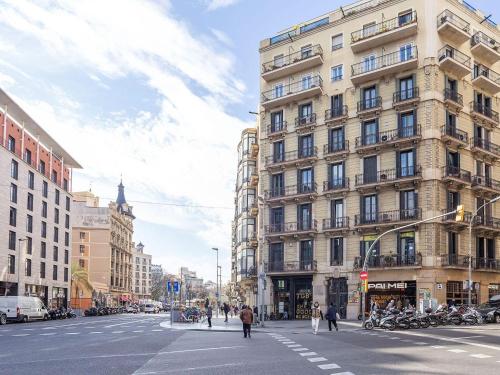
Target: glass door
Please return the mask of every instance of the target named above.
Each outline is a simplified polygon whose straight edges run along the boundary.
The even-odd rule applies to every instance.
[[[271,271],[282,271],[283,269],[283,260],[284,262],[283,255],[283,243],[281,242],[279,243],[271,243],[270,246],[270,252],[269,257],[270,267],[269,267]]]
[[[342,228],[344,223],[343,224],[344,216],[344,208],[343,199],[337,199],[332,201],[331,205],[331,209],[332,227],[337,228]]]
[[[309,168],[307,169],[303,169],[299,171],[300,182],[299,191],[301,193],[307,193],[312,191],[313,189],[313,181],[312,170],[313,169]]]
[[[334,129],[330,129],[329,138],[329,151],[332,152],[340,151],[344,150],[344,129],[342,128],[336,128]]]
[[[405,100],[410,99],[414,97],[413,92],[413,80],[410,76],[409,78],[401,79],[400,82],[400,100]]]
[[[343,163],[336,163],[330,165],[330,188],[333,189],[337,188],[345,186],[344,185],[344,178]]]
[[[312,270],[313,262],[313,245],[312,240],[306,240],[300,242],[300,270]]]
[[[363,199],[363,223],[368,224],[377,222],[377,196],[375,195],[371,195],[369,196],[365,196],[361,199]]]

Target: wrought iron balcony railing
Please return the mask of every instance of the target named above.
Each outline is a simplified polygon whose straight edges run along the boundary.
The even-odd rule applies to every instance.
[[[317,272],[317,260],[312,260],[289,261],[280,261],[264,262],[264,271],[269,273],[276,272],[292,273],[295,272]]]
[[[322,87],[322,81],[321,76],[317,75],[310,77],[305,77],[301,80],[296,82],[280,86],[277,86],[273,89],[263,92],[261,99],[262,103],[282,97],[298,93],[309,90],[315,87]]]
[[[344,178],[339,178],[333,179],[333,178],[327,181],[324,181],[323,186],[323,190],[324,192],[329,191],[333,191],[337,190],[348,189],[349,187],[349,178],[347,177],[342,177]]]
[[[487,177],[478,175],[474,175],[473,177],[472,175],[472,187],[478,186],[495,190],[500,191],[500,181],[490,178],[492,177]]]
[[[348,106],[346,105],[342,105],[344,106],[335,107],[325,110],[325,122],[339,118],[344,117],[348,115]]]
[[[453,90],[448,88],[445,88],[443,93],[444,97],[445,100],[449,100],[452,101],[461,106],[463,106],[463,96],[460,94],[459,94],[457,90]]]
[[[406,221],[419,220],[421,217],[421,208],[415,208],[413,209],[406,209],[396,210],[377,212],[367,212],[360,214],[355,215],[355,226],[363,225],[380,224],[398,222],[402,221]]]
[[[458,50],[448,45],[443,46],[438,52],[438,58],[439,62],[440,62],[446,58],[450,58],[469,68],[471,67],[471,58]]]
[[[422,258],[420,254],[411,255],[401,254],[389,254],[387,255],[373,255],[368,258],[367,262],[368,268],[383,268],[406,267],[420,267],[422,264]],[[360,257],[355,257],[354,262],[354,268],[358,268],[358,269],[363,267],[364,258]]]
[[[471,144],[472,146],[483,150],[494,154],[495,155],[500,157],[500,146],[493,143],[488,140],[482,138],[474,137],[471,140]]]
[[[413,126],[390,130],[373,134],[369,134],[362,136],[356,137],[355,142],[355,147],[358,148],[368,146],[375,146],[380,145],[386,143],[391,143],[400,140],[416,137],[421,135],[421,129],[420,125],[415,125]]]
[[[268,136],[271,135],[286,131],[287,129],[287,121],[283,121],[281,122],[268,124],[266,128],[267,134]]]
[[[412,48],[404,49],[393,52],[377,57],[373,59],[369,59],[359,63],[353,64],[351,67],[351,77],[366,73],[378,70],[407,61],[417,58],[418,52],[416,45],[411,47]]]
[[[343,217],[329,218],[323,219],[323,230],[341,229],[348,228],[349,228],[349,218],[350,217],[347,216]]]
[[[401,179],[416,177],[421,177],[421,169],[420,164],[416,166],[410,166],[384,170],[366,174],[357,174],[355,177],[355,186],[360,186],[377,183],[392,182]]]
[[[285,67],[289,65],[297,63],[318,55],[322,55],[323,51],[319,44],[313,46],[309,49],[307,49],[295,52],[262,64],[262,73],[266,73],[273,70]]]
[[[368,38],[394,30],[395,30],[413,23],[417,22],[417,14],[414,10],[409,17],[397,17],[390,19],[384,21],[363,29],[355,31],[351,33],[351,43],[355,43]]]
[[[437,20],[437,26],[438,28],[442,25],[448,22],[463,31],[469,33],[470,29],[470,24],[457,15],[446,9],[441,13],[438,15]]]
[[[382,99],[381,95],[376,97],[362,100],[357,102],[357,111],[359,112],[366,111],[374,109],[379,108],[382,106]]]
[[[326,156],[326,154],[331,154],[346,151],[350,150],[349,149],[349,140],[345,140],[339,141],[336,140],[332,142],[324,145],[323,152]]]
[[[472,36],[471,41],[471,47],[473,47],[478,44],[483,44],[493,49],[498,52],[500,45],[497,41],[480,31],[478,31]]]
[[[395,104],[406,101],[418,98],[419,96],[419,89],[418,87],[415,87],[404,90],[393,92],[393,103]]]
[[[495,84],[500,85],[500,75],[494,71],[480,64],[476,64],[473,70],[473,79],[475,79],[481,76],[485,77],[494,82]]]
[[[453,126],[449,125],[443,125],[441,129],[442,135],[451,137],[459,141],[466,143],[468,143],[468,136],[467,132],[460,130]]]

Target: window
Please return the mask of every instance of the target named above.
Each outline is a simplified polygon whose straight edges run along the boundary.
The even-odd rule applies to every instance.
[[[54,208],[54,222],[55,224],[59,224],[59,210],[58,208]]]
[[[361,197],[361,204],[362,212],[361,223],[365,224],[371,223],[375,223],[377,220],[377,195],[370,195]]]
[[[13,184],[11,184],[10,189],[10,201],[13,203],[17,203],[17,185]]]
[[[399,26],[403,26],[409,23],[413,20],[413,14],[411,10],[400,13],[398,16],[398,22]]]
[[[69,246],[69,241],[70,243],[69,236],[69,232],[65,232],[65,239],[64,243],[65,241],[65,246]]]
[[[10,171],[11,178],[16,179],[17,181],[18,177],[18,162],[14,160],[11,160],[11,173]]]
[[[311,88],[313,83],[312,75],[310,74],[306,74],[308,75],[303,76],[301,80],[302,84],[302,90],[306,90]]]
[[[43,197],[47,198],[48,196],[48,183],[45,181],[43,181],[42,186],[42,193]]]
[[[46,266],[45,262],[41,262],[40,265],[40,278],[43,279],[47,276],[45,276],[46,274]]]
[[[25,260],[25,276],[30,277],[31,277],[31,258],[30,260],[29,258]]]
[[[66,211],[70,211],[70,197],[66,196]]]
[[[70,219],[69,215],[66,214],[65,217],[65,227],[66,229],[70,229]]]
[[[399,152],[398,160],[397,161],[398,167],[397,172],[399,177],[415,176],[415,150],[407,150]]]
[[[29,193],[28,192],[27,199],[27,208],[29,211],[33,211],[33,201],[34,199],[33,194]]]
[[[10,225],[14,227],[16,226],[17,216],[17,212],[16,208],[12,207],[10,207],[9,222]]]
[[[284,87],[282,83],[281,83],[274,85],[274,97],[272,99],[278,98],[283,96],[284,92]]]
[[[331,68],[331,80],[334,81],[338,81],[343,79],[343,65],[341,64],[342,65],[338,65]]]
[[[41,242],[40,255],[41,258],[45,259],[46,257],[46,244],[45,242]]]
[[[42,216],[43,218],[47,218],[47,202],[43,201],[42,202]]]
[[[13,255],[9,255],[8,258],[8,273],[11,274],[15,274],[15,265],[16,261],[15,260],[15,256]]]
[[[46,171],[45,162],[42,160],[40,160],[39,163],[39,172],[44,175],[45,175]]]
[[[79,235],[80,239],[85,239],[85,232],[80,232]]]
[[[330,265],[333,266],[339,266],[343,265],[343,238],[341,237],[330,238]]]
[[[363,62],[363,68],[362,73],[367,72],[369,72],[376,69],[376,56],[372,54],[373,55],[371,55],[364,57]]]
[[[399,97],[398,99],[402,101],[406,100],[411,99],[416,96],[416,91],[415,93],[414,86],[413,78],[411,75],[410,77],[402,78],[399,81]]]
[[[277,132],[283,130],[284,130],[283,114],[283,110],[282,110],[275,112],[271,113],[271,132]]]
[[[299,148],[299,156],[300,158],[304,158],[314,156],[314,152],[313,137],[312,133],[307,135],[301,136],[300,135],[298,144]]]
[[[301,47],[301,58],[304,59],[311,57],[313,52],[312,47],[312,45],[309,45]]]
[[[273,142],[273,161],[276,163],[285,161],[284,160],[284,141]]]
[[[32,233],[33,229],[33,216],[29,215],[27,215],[26,226],[26,230],[28,233]]]
[[[54,227],[54,230],[53,241],[57,243],[59,240],[59,231],[57,227]]]
[[[41,236],[42,238],[46,238],[47,234],[47,227],[46,222],[43,222],[42,220],[41,225]]]
[[[311,202],[306,204],[302,204],[298,206],[297,215],[298,229],[301,230],[308,230],[312,228],[312,206]]]
[[[55,246],[53,248],[53,261],[57,262],[58,260],[58,248],[59,247]]]
[[[8,137],[8,142],[7,146],[9,151],[14,152],[15,152],[15,139],[11,136]]]
[[[53,280],[57,280],[57,274],[58,272],[57,265],[53,265]]]
[[[314,119],[315,121],[315,114],[313,114],[313,110],[312,103],[305,103],[307,104],[302,104],[298,106],[298,124],[300,125],[307,124],[313,122]]]
[[[378,141],[378,121],[376,120],[370,120],[362,123],[362,143],[363,145],[367,145],[376,144]]]
[[[84,254],[85,250],[85,246],[84,245],[80,245],[79,248],[80,254]]]
[[[274,66],[277,68],[279,68],[283,66],[284,64],[284,56],[283,54],[279,54],[281,55],[274,56],[273,62],[274,60]]]
[[[34,188],[34,173],[30,171],[28,173],[28,188],[29,188],[33,190]]]
[[[413,54],[413,49],[411,44],[407,44],[400,47],[400,61],[406,61],[411,59],[414,57]]]
[[[334,51],[342,48],[343,46],[343,34],[339,34],[337,35],[332,37],[332,51]]]
[[[305,241],[300,241],[300,270],[312,270],[313,268],[313,241],[311,240],[303,240]]]
[[[58,180],[58,176],[57,171],[53,170],[52,172],[52,176],[51,178],[52,182],[56,183],[57,185]]]
[[[32,238],[30,237],[26,237],[26,252],[28,255],[32,255],[33,249],[33,245]]]
[[[59,205],[60,203],[60,191],[56,189],[55,192],[55,204]]]
[[[415,135],[416,131],[415,130],[415,114],[414,110],[409,112],[401,113],[399,115],[399,125],[398,130],[399,136],[403,138],[407,137],[411,137]]]
[[[401,218],[406,220],[413,219],[417,219],[417,211],[416,209],[418,205],[418,201],[417,194],[414,190],[409,190],[405,191],[400,191],[400,214]]]
[[[314,183],[313,178],[313,171],[310,167],[306,169],[302,169],[298,171],[298,179],[299,183],[298,190],[299,193],[305,193],[313,191],[313,187]]]
[[[10,231],[9,231],[9,249],[12,250],[16,250],[16,232]]]
[[[25,162],[29,164],[33,163],[32,162],[32,155],[30,150],[28,149],[25,150],[24,158]]]
[[[70,251],[66,250],[64,252],[64,264],[69,264],[69,252]]]
[[[85,266],[85,260],[83,259],[79,259],[79,267],[84,268]]]
[[[65,177],[63,180],[63,188],[66,192],[68,189],[68,181]]]
[[[68,282],[69,278],[69,272],[68,268],[64,268],[64,282]]]

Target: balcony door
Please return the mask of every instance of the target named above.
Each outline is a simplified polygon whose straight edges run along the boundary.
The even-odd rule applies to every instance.
[[[298,115],[299,119],[299,125],[302,124],[306,124],[311,122],[313,111],[312,103],[306,103],[308,104],[303,104],[299,106],[299,111]]]
[[[363,105],[362,109],[369,109],[375,107],[377,103],[376,104],[377,93],[376,86],[371,86],[363,89],[362,99],[363,103]]]
[[[273,142],[273,159],[274,163],[283,162],[284,160],[284,141]]]
[[[417,219],[417,204],[418,200],[416,190],[409,190],[405,191],[400,191],[400,215],[401,219],[406,220],[413,219]]]
[[[309,45],[301,47],[301,58],[303,59],[307,59],[305,58],[311,57],[313,52],[312,45]]]
[[[329,151],[332,152],[340,151],[344,150],[344,128],[339,128],[329,129]]]
[[[378,213],[377,204],[377,195],[370,195],[361,197],[362,217],[362,224],[368,224],[377,222],[377,211]]]
[[[283,110],[271,113],[271,131],[274,132],[280,131],[283,130]]]
[[[374,241],[377,236],[375,235],[368,235],[363,237],[363,238],[360,242],[360,267],[362,267],[364,261],[367,253],[370,247]],[[381,244],[379,240],[375,245],[371,252],[371,256],[368,260],[368,266],[375,266],[379,263],[378,258],[380,251],[379,245]]]
[[[299,156],[303,158],[305,157],[309,157],[313,156],[313,135],[311,134],[307,134],[309,135],[304,135],[299,137]]]
[[[331,227],[334,228],[342,228],[344,225],[344,203],[343,199],[336,199],[331,201]]]
[[[411,265],[415,264],[416,259],[415,242],[415,232],[403,232],[399,234],[398,259],[398,264],[405,265]]]
[[[413,77],[409,77],[405,78],[401,78],[399,82],[400,100],[405,100],[413,98],[414,96],[413,87],[414,89]]]
[[[305,204],[302,204],[297,207],[297,219],[298,229],[301,230],[310,230],[312,226],[312,205],[309,203]]]
[[[343,95],[341,94],[337,94],[339,95],[335,95],[331,96],[331,113],[333,118],[342,114],[343,100]]]
[[[373,156],[365,157],[363,160],[363,182],[364,184],[377,182],[377,156],[375,155]]]
[[[300,241],[300,270],[312,270],[313,268],[313,241],[311,240],[303,240],[305,241]]]
[[[329,168],[329,188],[333,189],[337,188],[344,187],[344,165],[341,161],[340,163],[335,163],[330,165]]]
[[[284,193],[284,177],[283,173],[278,173],[280,174],[276,174],[272,175],[271,182],[271,194],[273,197],[282,196]]]
[[[447,174],[453,176],[459,176],[460,172],[460,156],[459,152],[455,152],[448,150],[447,153],[447,162],[446,160],[447,168]]]
[[[366,121],[362,123],[362,145],[369,145],[376,144],[378,141],[378,124],[377,120],[369,120],[371,121]]]
[[[271,214],[270,221],[273,233],[274,232],[279,232],[283,231],[284,227],[284,208],[282,207],[271,208]]]
[[[305,193],[312,192],[313,190],[313,172],[312,168],[308,168],[306,169],[302,169],[298,171],[299,182],[299,192],[301,193]]]
[[[453,232],[448,232],[448,259],[449,265],[457,265],[458,263],[457,252],[458,254],[458,245],[457,243],[458,237],[457,233]]]
[[[311,88],[312,86],[313,81],[311,73],[307,75],[303,76],[301,80],[302,84],[302,90],[306,90]]]
[[[398,177],[409,177],[415,175],[415,150],[408,150],[399,152],[398,159],[398,169],[397,171]]]
[[[413,49],[412,44],[406,44],[400,47],[400,60],[401,62],[409,60],[413,58]]]
[[[415,115],[414,111],[408,111],[410,112],[401,113],[399,116],[399,130],[398,128],[399,137],[404,138],[410,137],[414,136],[416,132],[415,129]]]
[[[448,191],[447,194],[447,211],[450,211],[455,210],[460,203],[460,193],[455,191]],[[450,217],[451,218],[452,218],[451,214]]]
[[[374,54],[364,57],[363,61],[364,63],[364,72],[369,72],[376,69],[376,56]]]
[[[270,262],[269,270],[272,271],[281,271],[283,270],[284,260],[284,244],[283,242],[279,242],[277,243],[272,243],[270,244],[269,253],[269,264]]]

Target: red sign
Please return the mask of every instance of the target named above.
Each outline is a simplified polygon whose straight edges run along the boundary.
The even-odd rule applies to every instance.
[[[360,279],[363,280],[367,280],[368,278],[368,272],[364,271],[360,272]]]

